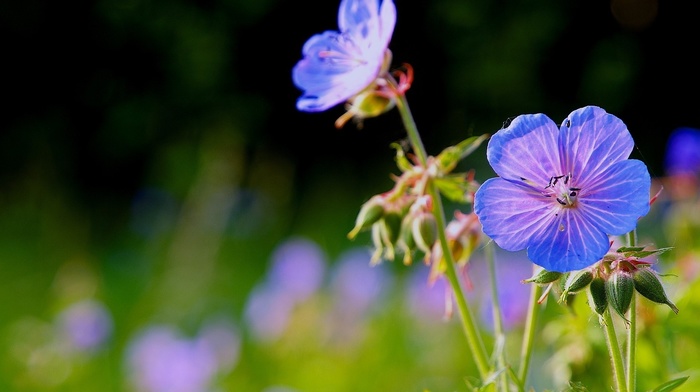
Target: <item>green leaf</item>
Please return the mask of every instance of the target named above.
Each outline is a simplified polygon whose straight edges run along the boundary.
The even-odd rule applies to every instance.
[[[667,392],[671,391],[675,389],[684,383],[689,377],[690,376],[685,376],[668,381],[660,385],[651,391],[649,392]]]
[[[644,249],[646,247],[644,246],[639,246],[637,247],[621,247],[616,250],[617,253],[624,253],[640,251]]]
[[[460,203],[467,203],[471,202],[470,189],[465,182],[456,181],[452,178],[437,178],[433,180],[442,195],[443,194],[449,200]]]
[[[481,143],[489,137],[488,133],[483,135],[471,137],[454,146],[447,147],[436,157],[440,171],[443,173],[448,173],[452,171],[459,161],[469,155],[480,146]]]
[[[672,247],[668,247],[656,249],[644,250],[646,248],[642,246],[643,247],[622,247],[617,249],[617,253],[622,253],[626,257],[631,257],[642,258],[657,254],[661,254],[674,248]]]

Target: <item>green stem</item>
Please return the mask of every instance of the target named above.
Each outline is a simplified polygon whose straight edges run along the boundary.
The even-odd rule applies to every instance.
[[[636,346],[637,340],[636,291],[632,296],[630,307],[628,335],[627,356],[627,386],[628,390],[634,392],[636,389]],[[627,238],[628,246],[632,247],[636,246],[637,241],[636,236],[636,230],[633,230],[628,233]]]
[[[497,284],[493,241],[489,241],[485,248],[485,256],[489,269],[489,275],[491,287],[492,306],[494,329],[494,334],[496,339],[498,350],[496,359],[498,367],[501,372],[499,377],[502,391],[508,391],[507,373],[505,370],[506,365],[505,348],[505,336],[503,328],[503,323]]]
[[[486,379],[490,371],[485,347],[477,329],[454,265],[454,261],[445,232],[446,222],[445,213],[441,197],[435,185],[431,180],[428,185],[428,190],[433,200],[434,213],[438,229],[438,235],[446,265],[446,275],[453,291],[459,311],[463,329],[474,360],[480,374],[482,381]],[[428,157],[410,110],[405,96],[400,94],[397,98],[397,106],[405,127],[414,152],[422,164],[426,166]]]
[[[524,387],[526,383],[533,346],[535,329],[538,313],[538,300],[542,293],[541,294],[542,289],[540,285],[531,282],[531,289],[528,309],[520,357],[520,367],[518,373],[519,382]],[[537,271],[537,267],[533,265],[533,271]]]
[[[617,388],[617,392],[626,392],[628,391],[624,373],[623,362],[612,318],[610,313],[610,309],[606,309],[602,316],[606,335],[606,339],[612,364],[613,372],[615,377]]]

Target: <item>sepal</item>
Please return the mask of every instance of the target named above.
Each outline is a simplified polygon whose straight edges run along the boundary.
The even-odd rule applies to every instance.
[[[606,295],[610,305],[621,317],[627,321],[625,317],[626,312],[629,310],[634,292],[634,280],[631,273],[627,271],[617,269],[612,271],[612,272],[605,284]]]
[[[654,302],[668,305],[676,314],[680,311],[667,296],[658,276],[654,271],[647,267],[639,268],[633,272],[634,287],[641,295]]]

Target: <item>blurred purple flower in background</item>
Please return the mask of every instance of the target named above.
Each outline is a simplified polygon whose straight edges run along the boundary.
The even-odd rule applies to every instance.
[[[248,297],[244,312],[244,318],[253,337],[261,341],[273,341],[279,338],[285,330],[289,322],[293,310],[296,304],[292,297],[286,296],[284,292],[273,286],[268,283],[264,283],[256,286]]]
[[[137,391],[144,392],[204,392],[212,390],[211,384],[215,375],[231,370],[238,358],[241,343],[234,328],[222,324],[214,327],[203,328],[203,333],[192,338],[183,337],[172,325],[156,325],[146,328],[131,341],[127,349],[127,368],[129,377]]]
[[[87,299],[73,304],[61,312],[58,316],[58,324],[60,332],[65,336],[72,346],[81,351],[90,351],[98,349],[105,344],[112,334],[113,330],[113,320],[109,311],[101,302],[91,299]]]
[[[325,256],[317,244],[307,239],[301,238],[292,238],[282,243],[273,251],[271,266],[264,281],[258,284],[253,290],[248,299],[244,312],[244,317],[253,336],[260,340],[269,341],[277,339],[285,330],[294,307],[319,290],[323,283],[326,267]]]
[[[418,320],[426,323],[437,322],[441,322],[446,318],[450,316],[448,306],[451,302],[452,291],[443,276],[429,283],[429,279],[430,267],[421,264],[417,264],[408,279],[406,288],[407,292],[408,312]]]
[[[292,238],[280,244],[273,252],[271,268],[268,273],[268,281],[270,285],[299,301],[304,300],[319,289],[323,282],[326,266],[325,255],[317,244],[310,240],[302,238]]]
[[[696,175],[700,174],[700,129],[682,127],[674,130],[670,135],[667,144],[664,163],[665,169],[667,175]]]
[[[330,284],[331,290],[344,313],[348,313],[354,316],[361,316],[370,309],[381,297],[382,293],[386,291],[390,282],[390,276],[383,264],[370,266],[371,252],[364,248],[356,248],[345,251],[340,257],[334,268]]]
[[[496,280],[499,302],[504,331],[511,329],[522,323],[525,319],[527,311],[531,287],[521,281],[530,277],[533,271],[532,265],[529,261],[525,252],[506,252],[496,248],[495,254]],[[481,256],[470,262],[475,268],[469,271],[473,277],[474,291],[481,294],[481,312],[482,322],[493,331],[494,326],[492,292],[486,262]]]

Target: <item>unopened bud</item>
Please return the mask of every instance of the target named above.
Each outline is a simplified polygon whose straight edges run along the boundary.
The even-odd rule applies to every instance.
[[[662,285],[656,273],[647,267],[643,268],[639,268],[633,272],[634,287],[641,295],[654,302],[662,304],[666,304],[677,314],[679,310],[668,298]]]
[[[589,285],[593,279],[593,273],[589,269],[585,269],[570,273],[566,280],[564,284],[564,289],[560,299],[561,302],[565,302],[569,294],[575,294]]]
[[[625,320],[625,314],[629,309],[634,291],[634,281],[632,276],[629,272],[621,270],[614,270],[605,283],[605,290],[610,306]]]
[[[427,253],[431,251],[433,245],[437,238],[437,224],[434,215],[427,213],[416,216],[412,223],[412,230],[414,239],[418,248]]]
[[[385,211],[380,201],[376,197],[363,204],[356,219],[355,226],[348,235],[348,239],[354,239],[359,232],[368,228],[378,221],[383,217]]]
[[[533,283],[541,285],[545,285],[554,282],[562,276],[562,272],[550,271],[545,269],[541,269],[538,273],[527,279],[523,280],[523,283]]]
[[[395,101],[385,95],[379,93],[374,89],[370,89],[355,96],[349,105],[346,113],[336,120],[335,124],[338,129],[342,128],[345,123],[353,117],[359,120],[367,118],[376,117],[392,109],[395,105]]]
[[[591,307],[597,314],[602,315],[605,311],[608,305],[606,292],[605,285],[605,281],[599,277],[595,277],[591,282],[589,286],[589,292],[590,296],[589,300],[589,304]]]

